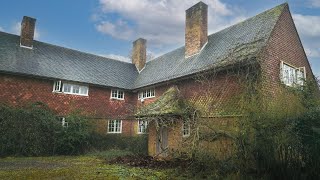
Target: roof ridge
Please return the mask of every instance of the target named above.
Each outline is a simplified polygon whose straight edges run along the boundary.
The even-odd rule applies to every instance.
[[[91,56],[95,56],[107,60],[115,61],[128,64],[133,64],[128,62],[122,61],[115,59],[110,58],[95,54],[92,53],[79,50],[70,48],[69,47],[65,47],[53,44],[50,43],[37,40],[34,40],[34,42],[42,44],[49,46],[57,47],[60,48],[71,51],[75,51],[79,53],[86,54]],[[0,31],[0,33],[1,33],[13,36],[20,37],[19,35],[14,34],[2,31]]]

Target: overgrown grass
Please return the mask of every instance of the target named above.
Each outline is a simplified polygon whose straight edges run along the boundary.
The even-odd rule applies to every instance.
[[[172,174],[173,170],[160,170],[137,168],[120,165],[114,165],[106,164],[104,160],[92,154],[85,156],[66,156],[44,157],[34,157],[4,158],[0,159],[0,179],[76,179],[184,179]],[[127,154],[130,152],[120,151],[109,151],[111,152],[98,153],[97,156],[108,158],[115,157],[121,154]]]
[[[94,156],[101,159],[105,159],[108,160],[123,156],[129,155],[133,155],[135,154],[130,151],[124,150],[112,149],[110,150],[100,152],[96,152],[88,154],[88,156]]]

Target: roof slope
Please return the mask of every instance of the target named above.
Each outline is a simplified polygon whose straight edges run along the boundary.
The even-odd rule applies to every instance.
[[[85,83],[125,89],[136,89],[174,79],[194,74],[214,67],[214,68],[246,59],[250,60],[257,56],[262,48],[266,45],[268,39],[276,23],[284,8],[289,6],[285,3],[242,22],[208,36],[208,42],[200,53],[189,58],[185,58],[184,46],[146,63],[145,67],[139,74],[136,69],[135,65],[111,59],[52,45],[34,40],[34,46],[33,50],[21,48],[19,44],[20,40],[20,36],[0,32],[0,72],[12,73],[35,76],[53,79],[59,79]]]
[[[285,3],[276,7],[230,27],[209,36],[208,37],[208,42],[199,54],[193,56],[185,59],[185,53],[184,46],[155,59],[147,63],[145,68],[138,77],[135,82],[134,88],[140,88],[146,86],[189,75],[215,67],[242,60],[251,58],[258,55],[261,49],[265,46],[274,27],[279,17],[287,3]]]
[[[180,97],[180,93],[177,87],[171,87],[159,97],[156,101],[145,106],[141,106],[135,114],[135,115],[140,117],[147,116],[168,115],[168,114],[173,115],[183,115],[187,109],[184,103]]]
[[[133,64],[110,59],[103,57],[81,52],[74,50],[48,44],[42,42],[34,41],[32,50],[30,49],[20,47],[20,36],[0,32],[0,71],[5,72],[36,76],[54,79],[59,79],[85,83],[127,89],[131,89],[134,81],[138,75],[138,72]]]

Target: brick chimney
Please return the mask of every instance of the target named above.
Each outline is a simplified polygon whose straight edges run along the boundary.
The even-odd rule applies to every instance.
[[[144,68],[146,61],[146,40],[142,38],[140,38],[133,42],[132,59],[132,63],[135,64],[136,68],[140,71]]]
[[[21,24],[21,28],[20,43],[21,46],[32,48],[33,47],[33,43],[35,28],[36,19],[30,17],[24,16]]]
[[[198,3],[186,10],[186,17],[185,38],[185,57],[188,57],[196,54],[200,52],[200,51],[207,42],[208,40],[208,17],[208,6],[204,3],[200,1],[199,3]]]

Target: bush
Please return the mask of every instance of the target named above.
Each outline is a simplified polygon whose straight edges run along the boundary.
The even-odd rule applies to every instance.
[[[47,106],[41,103],[36,103],[31,105],[26,108],[14,108],[2,105],[0,108],[0,148],[1,156],[16,155],[30,156],[49,155],[53,153],[54,142],[56,137],[56,132],[61,125],[57,120],[55,115],[49,110]]]
[[[55,153],[57,154],[68,155],[73,155],[85,153],[89,148],[89,139],[91,135],[93,130],[89,122],[85,117],[81,116],[77,113],[74,113],[66,117],[66,119],[68,123],[68,127],[64,127],[60,128],[60,131],[58,131],[56,140],[55,145]]]
[[[91,135],[92,129],[88,122],[85,118],[80,116],[75,113],[67,117],[70,126],[66,128],[61,127],[61,123],[53,112],[43,103],[38,102],[22,108],[11,107],[4,105],[0,105],[0,156],[38,156],[62,154],[67,155],[77,154],[85,152],[89,147],[89,136]]]
[[[129,137],[115,134],[101,135],[96,133],[92,125],[88,119],[82,116],[77,112],[73,113],[66,117],[66,121],[68,122],[68,127],[62,127],[60,120],[57,117],[48,107],[48,106],[40,102],[39,102],[23,107],[12,107],[4,105],[0,105],[0,156],[37,156],[60,155],[73,155],[82,154],[93,150],[103,151],[113,149],[118,149],[130,151],[137,154],[147,154],[147,135],[141,135],[134,137]]]
[[[303,163],[302,172],[304,175],[306,179],[320,179],[319,168],[320,170],[320,153],[319,155],[320,149],[320,109],[318,108],[314,108],[308,112],[303,116],[299,117],[295,119],[296,124],[295,129],[295,133],[299,134],[299,136],[301,140],[301,147],[302,147],[300,152],[301,156],[301,159]]]
[[[125,136],[116,134],[112,134],[102,135],[97,133],[93,133],[93,134],[90,138],[90,142],[91,148],[92,148],[97,151],[103,151],[115,149],[131,151],[132,153],[139,154],[147,154],[148,145],[147,144],[147,135],[142,135],[131,137],[133,136]]]

